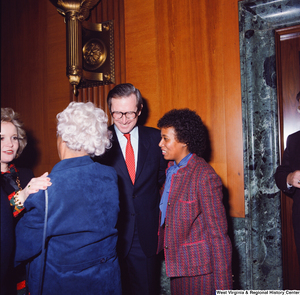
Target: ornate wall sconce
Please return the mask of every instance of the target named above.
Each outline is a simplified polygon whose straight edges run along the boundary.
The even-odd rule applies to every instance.
[[[66,35],[67,63],[66,74],[76,96],[77,88],[82,88],[99,85],[107,84],[115,82],[114,67],[114,53],[113,30],[113,21],[110,21],[98,24],[87,22],[83,22],[89,17],[91,9],[98,4],[99,0],[49,0],[56,7],[58,12],[65,17],[66,29]]]
[[[115,83],[114,58],[114,37],[113,33],[114,31],[113,20],[101,23],[83,22],[82,38],[82,42],[83,46],[82,50],[83,54],[83,78],[80,84],[79,83],[79,88],[102,85],[106,84]]]

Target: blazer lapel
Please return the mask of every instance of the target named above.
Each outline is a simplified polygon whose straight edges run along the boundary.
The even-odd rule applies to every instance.
[[[112,128],[110,128],[113,134],[111,151],[112,153],[112,157],[114,157],[113,162],[113,167],[120,173],[118,174],[123,174],[129,178],[130,179],[125,160],[121,150],[117,136],[113,126],[112,124]]]
[[[139,147],[138,154],[137,169],[136,176],[136,180],[137,180],[143,169],[148,153],[150,146],[149,138],[148,137],[146,133],[141,131],[142,127],[138,127],[139,135],[139,142],[138,149]]]

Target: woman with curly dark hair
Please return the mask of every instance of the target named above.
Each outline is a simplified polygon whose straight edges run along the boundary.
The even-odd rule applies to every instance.
[[[158,126],[161,130],[161,140],[159,144],[165,159],[170,161],[166,174],[166,180],[160,204],[160,219],[158,252],[164,249],[167,276],[170,277],[171,287],[171,294],[215,294],[215,290],[227,290],[232,288],[231,256],[232,252],[231,243],[227,233],[227,222],[224,207],[222,201],[222,183],[220,178],[213,169],[203,158],[208,140],[205,127],[201,119],[195,112],[188,109],[173,109],[164,115],[158,122]]]

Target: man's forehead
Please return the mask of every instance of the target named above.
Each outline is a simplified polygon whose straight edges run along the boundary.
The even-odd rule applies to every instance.
[[[115,98],[112,99],[111,104],[112,106],[125,107],[129,106],[131,107],[135,107],[137,104],[136,96],[134,95],[132,96],[127,96]]]
[[[127,96],[118,96],[112,97],[112,101],[115,100],[125,100],[129,99],[134,98],[136,99],[136,95],[133,93]]]

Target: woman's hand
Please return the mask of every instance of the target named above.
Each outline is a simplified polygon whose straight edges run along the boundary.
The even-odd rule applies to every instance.
[[[40,190],[45,190],[50,186],[52,185],[48,176],[48,172],[45,172],[44,174],[39,177],[33,178],[30,181],[24,189],[18,193],[18,197],[22,204],[24,204],[25,201],[29,195],[37,192]]]

